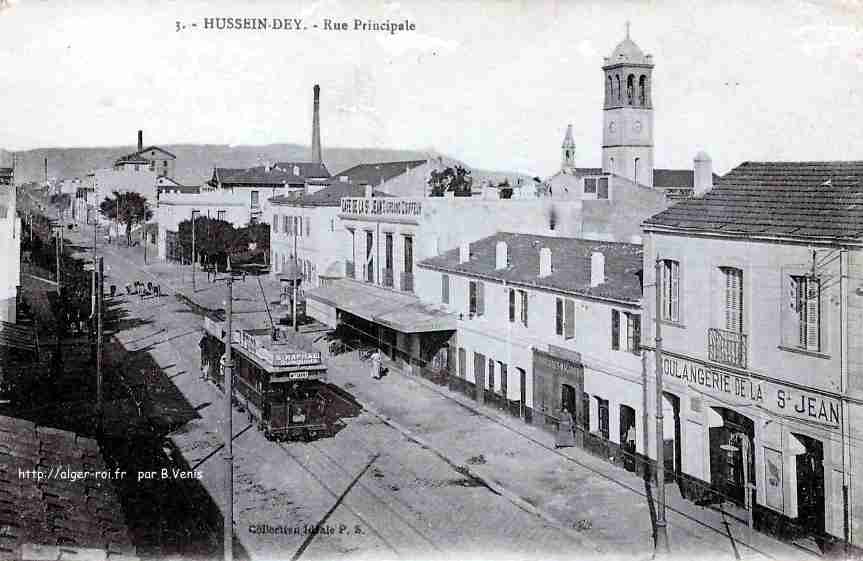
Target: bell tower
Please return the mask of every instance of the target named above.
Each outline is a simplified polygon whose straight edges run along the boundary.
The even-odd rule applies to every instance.
[[[572,126],[570,123],[567,127],[564,139],[561,148],[561,169],[565,171],[570,171],[574,170],[576,166],[575,161],[575,145],[572,130]]]
[[[617,45],[610,57],[605,57],[603,66],[605,97],[604,105],[602,171],[625,177],[639,184],[653,187],[653,128],[652,79],[653,61],[651,55],[646,55],[629,37],[629,22],[626,23],[626,39]]]

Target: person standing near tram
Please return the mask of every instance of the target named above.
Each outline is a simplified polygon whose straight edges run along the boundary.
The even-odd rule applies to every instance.
[[[380,379],[380,374],[382,359],[381,354],[379,349],[375,348],[370,358],[371,368],[371,375],[373,379]]]

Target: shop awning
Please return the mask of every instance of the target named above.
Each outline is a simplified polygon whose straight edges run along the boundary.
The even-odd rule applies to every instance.
[[[335,307],[372,322],[377,323],[404,333],[413,333],[456,330],[456,315],[423,303],[414,295],[381,288],[370,284],[348,279],[338,279],[325,286],[306,292],[306,298]]]

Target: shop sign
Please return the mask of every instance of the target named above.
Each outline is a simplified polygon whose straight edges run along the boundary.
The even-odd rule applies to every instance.
[[[274,352],[273,355],[272,364],[279,367],[290,366],[313,365],[321,362],[321,352]]]
[[[553,372],[567,374],[576,374],[581,369],[581,364],[569,359],[542,352],[534,349],[534,371],[539,368],[547,372]]]
[[[682,360],[672,357],[663,357],[663,374],[709,395],[725,395],[736,401],[742,401],[761,406],[775,413],[831,425],[840,425],[840,409],[838,401],[820,394],[792,388],[774,383],[737,375],[730,372],[710,367],[691,361]]]
[[[297,379],[306,379],[310,377],[309,372],[307,371],[299,371],[297,372],[292,372],[287,374],[286,376],[287,378],[292,380]]]
[[[422,205],[421,200],[401,198],[341,198],[341,213],[364,216],[370,216],[417,217],[422,215]]]

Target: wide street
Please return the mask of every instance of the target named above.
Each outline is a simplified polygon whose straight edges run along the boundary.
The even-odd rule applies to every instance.
[[[235,534],[251,558],[358,559],[582,559],[605,558],[648,559],[652,554],[651,510],[640,479],[573,448],[559,454],[545,443],[549,436],[514,419],[472,411],[471,405],[419,381],[396,373],[371,383],[366,367],[351,353],[329,358],[329,379],[368,407],[357,416],[342,419],[347,426],[333,437],[309,443],[279,443],[267,441],[237,408],[233,412]],[[112,336],[130,352],[147,352],[202,418],[191,421],[169,436],[189,467],[202,473],[202,483],[218,506],[224,505],[224,463],[221,452],[224,399],[216,386],[200,377],[199,343],[203,318],[184,301],[188,296],[210,308],[223,307],[227,291],[223,282],[210,283],[200,271],[193,294],[189,268],[161,262],[145,266],[141,247],[105,246],[98,238],[98,254],[105,258],[106,287],[147,280],[161,284],[162,298],[122,295],[113,300],[128,312],[128,326]],[[812,555],[750,531],[725,514],[689,506],[680,500],[668,511],[669,533],[675,557],[711,559],[811,559]],[[235,283],[234,316],[261,327],[268,323],[264,297],[276,316],[278,296],[271,282],[261,286],[251,277]],[[92,228],[84,227],[69,237],[85,248],[93,243]]]
[[[277,443],[268,441],[253,427],[249,428],[248,417],[234,410],[235,497],[235,531],[252,558],[289,558],[296,555],[306,559],[489,559],[548,559],[590,556],[591,549],[461,473],[432,452],[407,439],[390,426],[366,412],[345,420],[348,426],[334,437],[310,443]],[[214,385],[199,378],[199,347],[202,318],[174,297],[174,289],[161,277],[150,276],[140,265],[140,248],[105,246],[99,238],[98,252],[105,260],[105,284],[121,287],[136,280],[161,282],[164,295],[159,299],[124,296],[120,299],[131,317],[140,320],[139,326],[113,334],[130,352],[146,349],[202,417],[176,432],[172,438],[191,466],[203,473],[203,483],[215,501],[222,506],[224,462],[216,451],[221,443],[222,394]],[[211,284],[199,273],[199,291],[225,291],[224,284]],[[70,238],[85,246],[93,242],[89,226]],[[234,306],[241,309],[246,303],[262,312],[263,302],[245,302],[239,297]],[[311,536],[306,529],[318,525],[321,531]]]

